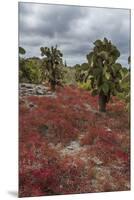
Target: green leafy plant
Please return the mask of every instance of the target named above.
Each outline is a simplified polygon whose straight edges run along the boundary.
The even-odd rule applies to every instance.
[[[78,82],[78,87],[83,89],[86,90],[90,91],[91,89],[91,84],[89,79],[87,82],[83,82],[83,83]]]
[[[27,52],[26,51],[24,48],[20,47],[19,48],[19,54],[23,55]]]
[[[22,56],[26,54],[26,50],[24,48],[20,47],[19,47],[18,51],[19,49],[19,63],[20,67],[24,65],[25,61],[24,57]]]
[[[116,95],[117,93],[122,91],[121,88],[120,81],[122,77],[121,75],[121,71],[122,67],[121,64],[116,62],[120,55],[120,53],[116,46],[115,46],[109,41],[105,38],[103,39],[105,40],[97,40],[94,42],[94,46],[93,51],[88,54],[87,57],[89,67],[88,69],[88,73],[85,79],[86,82],[88,78],[91,80],[92,94],[93,95],[99,95],[99,111],[104,112],[106,111],[106,105],[109,101],[111,95]]]
[[[22,56],[25,55],[26,51],[24,48],[20,47],[19,48],[19,81],[21,82],[22,79],[24,74],[23,75],[23,70],[25,67],[25,58]]]
[[[60,50],[57,49],[57,46],[55,47],[52,46],[51,48],[46,47],[42,47],[40,48],[41,54],[41,56],[46,56],[44,57],[43,58],[43,64],[42,62],[43,70],[44,70],[47,77],[51,85],[51,90],[54,91],[55,91],[55,89],[56,85],[61,84],[61,80],[63,79],[64,70],[63,69],[63,64],[62,59],[63,55]]]
[[[20,65],[19,68],[19,76],[20,82],[25,82],[37,84],[41,83],[43,78],[42,73],[41,61],[40,59],[35,57],[29,58],[20,57],[19,64]]]
[[[78,64],[77,63],[74,67],[76,71],[75,74],[75,78],[77,82],[83,83],[85,79],[87,70],[88,68],[88,63],[84,63],[80,65]]]

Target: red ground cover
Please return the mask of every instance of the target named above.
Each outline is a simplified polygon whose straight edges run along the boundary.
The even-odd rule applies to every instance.
[[[107,109],[107,113],[103,115],[97,112],[97,97],[92,97],[90,93],[88,92],[73,86],[66,87],[57,89],[56,93],[57,97],[33,96],[22,97],[20,100],[20,111],[19,124],[20,126],[19,137],[19,196],[21,197],[47,195],[66,194],[108,191],[129,190],[130,188],[130,144],[129,121],[129,116],[125,109],[125,104],[114,97],[113,101],[108,104]],[[87,105],[89,105],[92,109],[87,109]]]

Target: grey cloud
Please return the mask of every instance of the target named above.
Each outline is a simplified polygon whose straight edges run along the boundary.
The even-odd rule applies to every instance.
[[[58,47],[63,51],[64,57],[71,66],[78,63],[86,62],[86,54],[92,49],[93,45],[92,43],[98,38],[102,39],[106,37],[112,41],[119,49],[121,53],[120,61],[123,65],[127,65],[127,58],[130,53],[130,48],[129,44],[130,38],[130,14],[129,10],[118,9],[98,8],[83,7],[56,5],[39,4],[29,3],[20,3],[19,6],[20,6],[19,23],[20,23],[19,30],[19,37],[20,45],[26,48],[27,52],[27,56],[40,56],[40,46],[49,46],[58,44]]]
[[[23,10],[26,10],[23,8],[21,12],[21,6],[20,9],[20,20],[21,24],[20,28],[20,32],[24,33],[28,32],[32,35],[36,35],[38,34],[41,36],[48,36],[51,38],[55,36],[57,34],[60,36],[67,33],[70,29],[70,24],[77,19],[85,15],[85,14],[82,10],[77,7],[60,6],[61,7],[55,6],[57,7],[50,5],[43,5],[41,3],[40,7],[40,9],[42,5],[44,7],[44,12],[35,13],[36,19],[34,20],[39,22],[33,25],[33,26],[27,22],[30,20],[29,15],[31,15],[31,18],[34,17],[34,13],[32,12],[26,13],[24,12],[25,15],[23,15]],[[46,9],[50,9],[50,11],[46,16],[45,10],[48,10]]]

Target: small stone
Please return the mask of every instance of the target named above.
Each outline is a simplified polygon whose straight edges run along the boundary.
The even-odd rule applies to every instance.
[[[67,149],[71,150],[75,150],[74,149],[73,147],[67,147]]]
[[[41,89],[37,89],[36,92],[37,95],[44,95],[44,93]]]
[[[43,86],[44,91],[45,90],[49,90],[49,87]]]
[[[20,87],[26,87],[26,84],[21,84]]]
[[[31,85],[26,85],[26,88],[31,89],[34,87]]]
[[[52,92],[51,91],[47,91],[47,95],[52,95]]]
[[[33,92],[34,91],[32,87],[31,89],[26,90],[29,92]]]
[[[113,131],[109,128],[105,129],[109,132],[111,132]]]
[[[38,86],[37,85],[36,90],[42,90],[42,87]]]

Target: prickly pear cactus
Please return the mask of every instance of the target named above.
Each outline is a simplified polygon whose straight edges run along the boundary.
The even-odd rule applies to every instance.
[[[121,92],[120,80],[122,79],[121,72],[122,67],[120,63],[116,63],[116,61],[120,55],[120,53],[118,49],[109,41],[108,41],[105,37],[103,41],[99,40],[94,41],[94,46],[93,51],[88,54],[87,57],[88,62],[89,66],[88,73],[86,80],[87,80],[88,76],[91,81],[92,93],[92,95],[99,95],[99,110],[105,112],[106,110],[106,104],[109,100],[111,95],[116,95],[117,92]]]
[[[43,59],[43,66],[45,73],[45,74],[47,77],[51,85],[51,88],[54,92],[55,90],[55,86],[61,82],[61,79],[63,79],[63,75],[64,73],[63,69],[62,56],[63,56],[60,50],[57,49],[57,46],[55,47],[52,46],[51,48],[46,47],[42,47],[40,48],[41,52],[41,56],[46,56]]]

